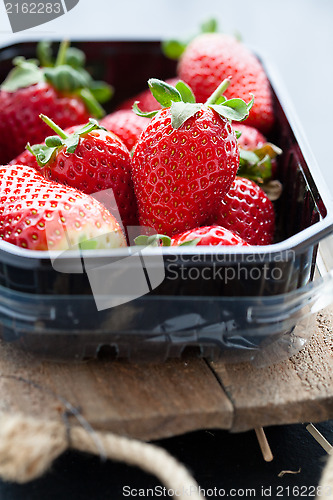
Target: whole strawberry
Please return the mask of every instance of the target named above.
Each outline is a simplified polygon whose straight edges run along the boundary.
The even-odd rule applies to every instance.
[[[87,194],[91,194],[112,188],[120,215],[124,225],[137,225],[137,210],[131,174],[131,157],[127,148],[117,136],[101,127],[98,122],[92,119],[81,128],[77,129],[71,134],[65,132],[46,116],[41,114],[41,118],[59,135],[46,138],[45,145],[27,146],[31,153],[35,155],[41,172],[45,178],[74,187]]]
[[[229,81],[224,81],[208,100],[203,104],[196,103],[191,90],[182,81],[173,87],[159,80],[151,79],[148,83],[155,97],[164,107],[161,111],[148,113],[149,118],[155,115],[140,137],[133,155],[133,169],[132,173],[137,199],[141,225],[153,228],[156,232],[165,234],[170,236],[203,224],[208,217],[213,215],[234,180],[239,163],[239,154],[235,135],[228,118],[242,120],[247,117],[253,101],[248,104],[238,99],[227,101],[222,94]],[[142,114],[135,104],[136,112]]]
[[[131,110],[119,110],[104,117],[100,122],[101,125],[118,136],[123,141],[127,148],[131,151],[137,142],[142,132],[147,126],[149,122],[149,118],[142,117],[137,115]]]
[[[75,49],[68,48],[68,43],[64,42],[60,47],[58,57],[54,63],[51,58],[48,50],[39,50],[42,67],[38,67],[38,61],[32,60],[25,60],[22,56],[14,59],[15,68],[11,71],[0,87],[0,163],[4,164],[10,161],[23,151],[27,142],[36,143],[43,141],[48,133],[47,126],[38,119],[40,113],[47,114],[63,128],[86,122],[90,116],[100,118],[105,114],[95,96],[95,94],[102,103],[111,96],[110,88],[105,84],[93,82],[89,74],[83,69],[84,59],[83,53]]]
[[[252,245],[268,245],[273,243],[275,227],[275,214],[273,205],[263,190],[256,184],[252,181],[246,178],[236,177],[230,189],[222,201],[218,210],[214,216],[206,221],[208,223],[227,228]]]
[[[178,246],[191,245],[198,246],[202,245],[211,246],[232,246],[230,245],[248,246],[248,243],[228,229],[218,226],[202,226],[204,227],[199,227],[174,236],[171,241],[171,246]]]
[[[0,239],[25,249],[38,250],[65,250],[69,247],[79,245],[83,248],[114,248],[126,246],[125,238],[116,220],[103,205],[89,195],[84,194],[73,188],[67,187],[47,180],[40,176],[33,168],[22,165],[0,166]]]
[[[232,77],[232,85],[224,94],[229,100],[236,96],[243,99],[248,99],[250,93],[255,96],[255,102],[250,115],[246,123],[257,128],[265,133],[270,130],[274,122],[274,116],[272,96],[269,81],[261,64],[255,55],[241,42],[231,35],[216,33],[203,33],[193,39],[185,49],[179,60],[178,69],[178,76],[191,87],[198,102],[204,102],[224,78]]]

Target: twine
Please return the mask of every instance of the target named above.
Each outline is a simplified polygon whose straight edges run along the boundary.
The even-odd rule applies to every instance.
[[[177,498],[183,500],[188,499],[188,491],[191,490],[191,499],[196,500],[203,500],[199,486],[183,465],[163,449],[151,444],[109,433],[94,431],[94,436],[85,428],[78,426],[68,428],[62,422],[44,421],[16,415],[0,414],[0,475],[4,480],[24,483],[39,477],[48,470],[54,460],[68,448],[99,455],[101,446],[105,457],[131,465],[139,467],[147,473],[155,475],[166,488],[175,494]]]
[[[317,492],[317,500],[332,500],[333,496],[333,454],[331,454],[324,470],[319,484],[319,488]]]

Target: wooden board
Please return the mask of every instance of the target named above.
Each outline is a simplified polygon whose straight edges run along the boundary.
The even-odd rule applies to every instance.
[[[121,434],[148,440],[171,436],[198,429],[219,428],[237,432],[262,426],[310,421],[317,422],[333,418],[333,310],[318,314],[314,337],[301,352],[292,358],[275,365],[257,368],[248,363],[228,364],[221,362],[209,363],[201,359],[172,360],[160,365],[134,365],[124,362],[53,363],[41,361],[20,351],[13,346],[0,343],[0,411],[23,414],[38,418],[61,419],[65,410],[67,401],[79,410],[81,415],[96,429],[108,430]],[[72,415],[70,419],[71,424],[78,423]]]
[[[248,364],[214,364],[214,369],[226,393],[233,404],[234,418],[231,430],[237,432],[261,426],[306,422],[319,422],[333,418],[333,310],[318,314],[316,332],[307,346],[290,359],[274,365],[261,368],[256,368]]]

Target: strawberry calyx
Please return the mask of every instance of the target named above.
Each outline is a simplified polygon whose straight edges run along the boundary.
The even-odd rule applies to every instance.
[[[80,140],[80,137],[87,134],[96,129],[107,130],[99,124],[95,119],[90,118],[88,123],[83,126],[72,134],[68,134],[44,114],[38,115],[57,135],[50,136],[45,139],[45,144],[41,144],[33,145],[27,144],[26,149],[36,157],[37,162],[40,167],[45,167],[50,162],[51,162],[55,154],[60,148],[65,147],[67,152],[71,154],[75,152]]]
[[[240,163],[237,175],[248,178],[259,184],[265,183],[267,181],[272,178],[272,160],[282,154],[282,150],[277,146],[271,143],[267,142],[254,150],[250,150],[239,148],[240,154]]]
[[[178,82],[175,87],[159,79],[152,78],[148,80],[148,85],[154,98],[165,108],[170,108],[171,116],[171,125],[176,129],[180,127],[185,121],[196,114],[202,107],[202,103],[196,103],[194,95],[190,87],[182,81]],[[231,78],[225,78],[203,105],[211,108],[218,113],[221,117],[226,118],[231,121],[242,121],[247,118],[254,102],[254,95],[248,103],[239,98],[227,99],[223,96],[224,91],[227,89],[231,82]],[[138,107],[138,101],[134,102],[132,110],[139,116],[151,118],[157,114],[160,110],[151,111],[146,113]]]
[[[36,84],[44,80],[43,73],[42,69],[38,67],[38,60],[34,59],[26,59],[22,56],[18,56],[12,60],[14,67],[10,72],[7,77],[1,85],[0,89],[9,92],[14,92],[19,89],[27,87],[31,85]]]
[[[55,60],[52,57],[51,45],[50,42],[40,42],[37,47],[37,54],[40,60],[34,59],[27,60],[23,57],[16,57],[13,61],[14,67],[0,87],[0,89],[12,93],[20,89],[42,82],[48,82],[58,91],[64,94],[68,94],[77,96],[81,98],[90,114],[98,118],[103,117],[105,113],[101,105],[107,101],[112,97],[113,91],[112,87],[104,82],[94,81],[88,72],[84,69],[85,59],[84,53],[78,49],[69,47],[69,42],[66,40],[60,43],[58,54]]]

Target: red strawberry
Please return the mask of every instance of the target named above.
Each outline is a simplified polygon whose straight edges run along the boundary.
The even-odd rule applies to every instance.
[[[229,189],[234,178],[239,164],[239,154],[235,135],[226,116],[242,120],[247,116],[252,103],[248,105],[242,100],[233,101],[231,109],[227,100],[219,105],[213,103],[218,99],[223,101],[221,94],[223,90],[229,83],[225,81],[206,104],[196,104],[190,89],[182,82],[175,88],[159,80],[151,79],[148,83],[155,96],[165,107],[155,115],[141,136],[133,153],[133,178],[139,209],[140,223],[157,231],[171,236],[180,232],[200,225],[216,211],[218,205]]]
[[[145,110],[146,112],[153,111],[162,107],[158,101],[154,97],[149,89],[143,91],[135,96],[124,101],[118,108],[119,110],[128,109],[132,109],[134,102],[138,102],[141,109]],[[179,78],[174,78],[166,79],[166,83],[174,87],[179,80]]]
[[[30,151],[35,155],[45,178],[74,187],[85,193],[90,194],[112,188],[120,215],[124,225],[137,225],[137,211],[131,174],[131,157],[129,151],[120,139],[114,134],[105,130],[93,119],[86,125],[72,134],[68,135],[46,116],[41,114],[41,118],[59,135],[46,138],[45,142],[46,146],[41,145],[29,146]]]
[[[82,67],[84,61],[66,57],[71,49],[66,53],[66,43],[61,46],[57,60],[53,68],[51,60],[43,61],[48,66],[40,69],[34,61],[29,61],[22,58],[17,58],[13,61],[16,66],[10,73],[0,88],[0,163],[7,163],[23,151],[27,142],[38,143],[44,140],[48,133],[48,127],[38,118],[41,113],[46,114],[56,121],[62,128],[86,122],[91,115],[99,118],[103,116],[104,112],[94,96],[94,83],[91,78]],[[102,86],[102,101],[110,95],[110,89],[106,86]],[[81,54],[78,50],[75,55]],[[73,56],[73,52],[69,53]]]
[[[256,184],[252,181],[246,178],[236,177],[229,191],[222,201],[219,209],[216,213],[213,218],[208,219],[207,223],[214,223],[230,230],[252,245],[267,245],[273,243],[275,224],[275,218],[274,207],[263,190]]]
[[[226,228],[218,226],[205,226],[189,230],[183,233],[179,234],[172,238],[171,242],[171,246],[196,245],[221,246],[229,246],[233,245],[248,246],[248,243],[238,236]]]
[[[195,38],[187,47],[181,57],[178,67],[178,76],[192,88],[198,102],[204,102],[223,79],[227,77],[232,77],[232,86],[225,93],[225,97],[229,99],[237,97],[247,100],[251,92],[255,97],[254,106],[246,123],[268,133],[274,122],[274,117],[272,97],[269,82],[261,64],[254,54],[242,43],[232,36],[218,33],[205,33]]]
[[[114,248],[126,245],[125,238],[115,218],[107,211],[105,207],[93,198],[72,188],[48,181],[39,175],[33,168],[21,165],[13,165],[0,167],[0,239],[21,247],[33,250],[61,250],[79,244],[84,248]]]
[[[104,117],[100,122],[101,126],[114,133],[121,139],[130,151],[131,151],[137,142],[141,133],[147,126],[149,122],[149,118],[142,117],[137,115],[131,110],[119,110]]]

